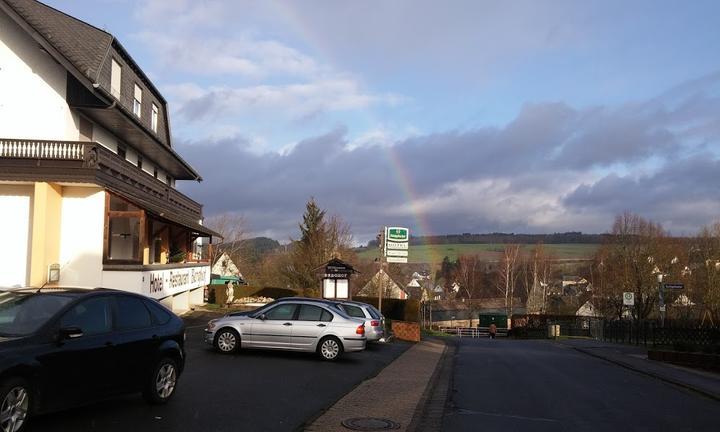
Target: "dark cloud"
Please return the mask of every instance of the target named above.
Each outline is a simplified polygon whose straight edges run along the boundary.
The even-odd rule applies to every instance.
[[[350,149],[346,129],[340,128],[300,142],[286,153],[253,153],[243,137],[207,142],[176,141],[179,152],[197,168],[206,180],[201,184],[180,185],[183,190],[205,204],[205,213],[238,212],[247,216],[251,231],[284,239],[297,234],[297,225],[307,199],[313,195],[323,207],[349,221],[360,240],[367,240],[383,224],[406,224],[417,229],[418,216],[428,222],[433,232],[501,231],[534,232],[567,230],[606,231],[615,214],[630,209],[664,224],[673,231],[690,232],[720,216],[720,162],[718,158],[717,112],[720,96],[693,86],[690,90],[654,100],[617,107],[595,107],[579,110],[562,103],[531,104],[524,107],[515,120],[503,127],[439,133],[406,139],[390,147],[370,144]]]

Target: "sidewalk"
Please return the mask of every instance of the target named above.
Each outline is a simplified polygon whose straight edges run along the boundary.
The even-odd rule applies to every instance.
[[[408,431],[419,404],[427,400],[426,390],[434,377],[437,367],[447,350],[446,343],[440,340],[431,339],[420,342],[408,350],[375,377],[364,382],[341,399],[304,430],[311,432],[345,432],[352,430],[341,425],[343,421],[359,418],[386,419],[398,425],[397,431]]]
[[[672,365],[668,363],[654,361],[647,358],[647,351],[646,347],[611,343],[593,340],[579,339],[561,340],[557,342],[570,347],[580,352],[605,360],[634,371],[702,394],[707,397],[720,401],[720,375],[708,372]]]

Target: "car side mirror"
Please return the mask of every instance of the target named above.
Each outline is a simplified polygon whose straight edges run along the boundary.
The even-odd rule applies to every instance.
[[[263,312],[263,314],[260,314],[258,317],[258,319],[263,320],[263,321],[266,320],[266,316]]]
[[[83,336],[84,334],[81,328],[77,327],[68,327],[59,329],[58,340],[60,341],[79,338]]]

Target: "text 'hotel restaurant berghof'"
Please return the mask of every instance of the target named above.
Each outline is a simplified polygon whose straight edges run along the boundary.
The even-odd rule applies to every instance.
[[[106,287],[141,293],[160,300],[177,312],[203,302],[203,292],[211,277],[205,246],[216,233],[202,226],[202,206],[175,189],[176,180],[201,180],[199,174],[174,151],[171,142],[166,101],[120,43],[110,34],[34,0],[0,0],[0,225],[4,242],[0,250],[0,286],[49,286]]]

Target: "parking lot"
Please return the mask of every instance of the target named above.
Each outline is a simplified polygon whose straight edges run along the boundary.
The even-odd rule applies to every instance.
[[[310,354],[266,351],[242,351],[236,355],[224,355],[216,352],[202,342],[203,320],[189,320],[187,334],[187,364],[174,399],[166,406],[148,406],[139,395],[99,402],[82,408],[34,418],[29,426],[29,431],[237,431],[241,430],[264,431],[291,431],[300,429],[306,421],[311,420],[364,380],[375,375],[407,349],[411,345],[400,341],[389,344],[371,344],[364,352],[347,354],[335,363],[325,362]]]

